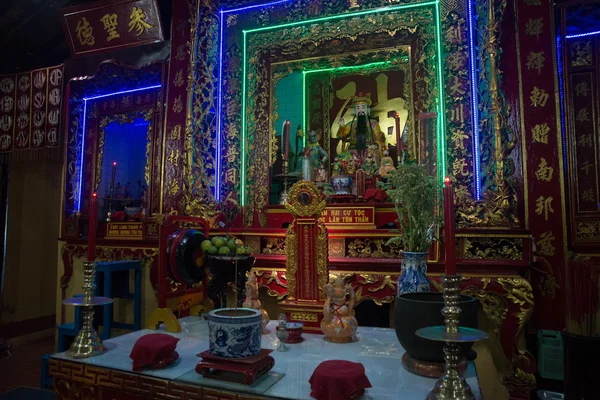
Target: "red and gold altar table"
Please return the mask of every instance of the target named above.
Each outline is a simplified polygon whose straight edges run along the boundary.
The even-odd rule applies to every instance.
[[[186,317],[181,320],[182,332],[169,334],[180,338],[176,350],[181,357],[172,364],[162,369],[146,369],[139,373],[132,372],[132,362],[129,355],[137,339],[143,335],[157,332],[145,329],[108,340],[104,342],[108,350],[102,355],[85,359],[70,359],[63,353],[53,355],[50,360],[50,373],[54,379],[54,387],[59,400],[83,399],[106,400],[175,399],[230,400],[283,399],[311,399],[309,380],[314,370],[322,361],[339,359],[362,363],[372,387],[366,390],[363,399],[423,399],[433,387],[435,380],[411,374],[401,367],[401,358],[404,352],[392,329],[360,327],[358,331],[359,340],[353,343],[339,344],[326,342],[321,335],[304,333],[304,342],[296,344],[288,344],[289,352],[274,351],[270,354],[275,360],[275,365],[268,374],[260,378],[252,385],[246,385],[204,378],[194,370],[199,359],[197,354],[208,349],[208,326],[206,321],[198,317]],[[269,333],[262,336],[262,348],[276,349],[279,343],[275,335],[275,320],[268,325]],[[481,398],[475,367],[471,362],[465,374],[466,379],[477,398]]]

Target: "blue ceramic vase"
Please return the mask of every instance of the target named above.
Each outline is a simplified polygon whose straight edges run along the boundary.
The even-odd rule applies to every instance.
[[[404,251],[402,254],[403,256],[401,270],[401,274],[398,279],[397,286],[397,295],[399,296],[405,293],[415,293],[430,292],[430,283],[426,276],[427,268],[427,262],[428,252],[408,252]]]
[[[245,358],[257,355],[261,349],[261,336],[262,330],[261,326],[262,314],[260,310],[245,308],[225,308],[210,311],[208,315],[209,339],[209,350],[214,355],[226,358]]]

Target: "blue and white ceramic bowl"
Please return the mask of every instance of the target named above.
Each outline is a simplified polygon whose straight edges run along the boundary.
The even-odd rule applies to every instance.
[[[262,314],[260,310],[245,308],[224,308],[210,311],[208,315],[209,337],[209,350],[213,355],[226,358],[245,358],[257,355],[261,349],[261,337],[262,331],[261,324]]]
[[[332,186],[336,195],[350,195],[352,187],[353,180],[351,176],[339,175],[331,177],[330,181],[331,181]]]

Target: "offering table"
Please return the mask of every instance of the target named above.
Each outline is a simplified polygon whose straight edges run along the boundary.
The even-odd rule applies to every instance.
[[[71,359],[61,352],[52,356],[49,363],[50,373],[53,377],[57,399],[133,400],[150,399],[193,399],[222,400],[289,399],[311,399],[309,380],[315,368],[324,360],[345,360],[362,363],[373,387],[366,390],[361,399],[424,399],[433,387],[435,380],[411,374],[402,368],[401,359],[404,352],[397,339],[393,329],[358,327],[358,342],[339,344],[326,342],[321,335],[303,333],[305,340],[298,344],[288,344],[289,352],[272,351],[271,355],[275,360],[275,368],[252,385],[246,385],[204,378],[194,371],[199,358],[195,355],[208,349],[208,326],[206,321],[199,317],[187,317],[180,320],[183,332],[171,333],[160,331],[180,338],[176,350],[181,357],[172,364],[162,369],[145,369],[140,373],[133,372],[129,355],[137,339],[146,334],[158,332],[145,329],[104,341],[107,350],[104,354],[86,359]],[[262,348],[276,349],[279,343],[275,335],[276,320],[267,325],[269,333],[262,336]],[[465,376],[477,399],[481,397],[474,365],[470,363]]]

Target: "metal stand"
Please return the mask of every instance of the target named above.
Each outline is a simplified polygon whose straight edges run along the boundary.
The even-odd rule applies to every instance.
[[[84,262],[84,269],[83,273],[84,277],[83,292],[83,297],[75,297],[64,300],[62,304],[83,307],[83,326],[75,338],[68,351],[66,352],[67,356],[74,358],[84,358],[101,354],[105,351],[102,341],[97,332],[93,327],[94,311],[94,306],[99,306],[112,303],[113,299],[102,297],[94,297],[95,281],[95,262]]]
[[[289,173],[289,160],[283,160],[283,173],[274,177],[283,179],[283,190],[280,196],[279,204],[282,205],[286,204],[289,195],[288,188],[289,184],[289,180],[298,180],[298,175]]]
[[[458,370],[458,365],[461,360],[461,349],[459,343],[464,342],[474,342],[487,339],[489,335],[483,331],[465,327],[459,327],[459,319],[461,312],[458,302],[460,294],[460,275],[442,277],[445,306],[441,311],[445,318],[445,326],[438,326],[423,328],[416,331],[416,335],[425,339],[445,342],[444,349],[446,365],[444,373],[438,380],[427,398],[431,400],[470,400],[475,398],[469,386]]]

